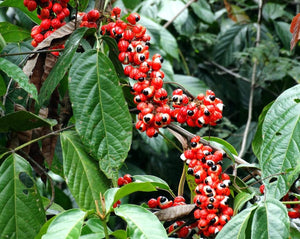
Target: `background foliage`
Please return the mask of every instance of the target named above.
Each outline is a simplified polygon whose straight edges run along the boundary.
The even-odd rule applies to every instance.
[[[40,22],[35,13],[30,13],[19,0],[5,0],[0,2],[0,164],[0,234],[13,238],[52,238],[56,237],[63,238],[100,238],[110,234],[118,238],[134,237],[143,238],[152,233],[159,238],[167,237],[163,227],[150,212],[143,208],[130,204],[140,204],[155,196],[169,194],[164,191],[156,191],[156,187],[176,192],[182,169],[180,154],[174,144],[181,147],[180,143],[165,129],[163,133],[171,142],[160,135],[153,140],[131,128],[135,116],[126,109],[134,107],[128,88],[118,85],[127,83],[115,54],[115,43],[108,38],[102,38],[100,52],[93,31],[82,28],[75,31],[66,29],[60,39],[67,39],[66,46],[55,66],[45,54],[36,54],[36,58],[24,53],[34,50],[30,43],[30,30],[35,24]],[[258,19],[258,1],[199,0],[194,2],[182,0],[117,0],[107,5],[119,6],[124,13],[137,12],[142,16],[140,23],[147,27],[147,32],[151,37],[150,55],[158,52],[164,57],[163,70],[166,74],[165,81],[181,84],[194,95],[211,88],[225,104],[223,122],[218,126],[198,130],[186,127],[191,133],[203,136],[213,136],[226,140],[239,155],[252,165],[253,169],[238,165],[236,184],[232,187],[233,205],[237,214],[216,238],[264,238],[300,238],[296,221],[290,223],[285,206],[279,201],[294,184],[299,175],[300,141],[299,105],[300,99],[300,83],[299,46],[290,51],[291,34],[289,28],[292,18],[299,12],[300,2],[270,0],[265,2],[262,8],[262,19]],[[42,79],[35,79],[29,84],[25,68],[35,72],[40,69],[39,63],[54,67],[40,87],[35,84]],[[116,190],[116,178],[125,173],[136,175],[154,175],[158,177],[140,176],[139,182]],[[255,177],[249,177],[249,170],[260,169],[267,193],[265,197],[258,193],[258,183],[246,189],[242,188],[255,182]],[[79,10],[86,12],[94,7],[95,1],[80,1]],[[122,198],[122,206],[114,211],[115,215],[111,215],[113,203]],[[229,160],[222,167],[233,174],[233,162]],[[97,219],[93,214],[97,208],[97,202],[104,220]],[[67,127],[72,128],[58,135],[50,133]],[[70,1],[70,9],[74,15],[76,1]],[[101,200],[104,196],[107,208],[101,211]],[[165,84],[168,91],[176,88],[176,84]],[[184,196],[190,199],[190,189],[185,187]],[[153,221],[154,231],[144,230]],[[126,220],[128,231],[124,231],[124,223],[120,218]],[[51,201],[55,201],[50,208],[43,210]],[[257,33],[259,28],[261,34],[258,42]],[[174,19],[180,9],[185,9]],[[57,235],[58,228],[62,234]],[[249,119],[249,108],[252,112]],[[264,228],[269,229],[262,234]]]

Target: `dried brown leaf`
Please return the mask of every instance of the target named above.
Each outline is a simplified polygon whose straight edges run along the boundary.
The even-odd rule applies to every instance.
[[[290,31],[293,35],[290,45],[290,50],[294,50],[292,49],[296,46],[297,42],[300,40],[300,13],[296,15],[293,19],[291,23],[290,30]]]
[[[154,213],[158,218],[161,221],[171,221],[180,220],[184,218],[189,217],[190,215],[196,207],[195,204],[188,204],[186,205],[180,205],[161,210]]]

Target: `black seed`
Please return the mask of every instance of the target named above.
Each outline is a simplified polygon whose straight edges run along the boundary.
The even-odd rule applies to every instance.
[[[217,166],[216,165],[212,165],[211,168],[211,170],[216,171],[217,170]]]
[[[196,179],[200,179],[200,174],[198,173],[196,173],[195,176]]]
[[[163,122],[167,122],[167,117],[165,116],[163,116],[162,119]]]
[[[208,199],[210,200],[209,201],[212,203],[216,200],[212,197]]]
[[[222,121],[222,119],[219,119],[215,122],[218,124],[220,124]]]
[[[165,198],[167,197],[161,196],[160,201],[160,203],[163,203],[167,201],[169,199]]]
[[[154,132],[156,133],[152,136],[154,137],[157,137],[158,136],[158,132]]]
[[[204,113],[207,117],[208,116],[210,115],[210,112],[207,110],[205,110]]]
[[[173,102],[176,102],[178,100],[178,96],[173,96],[172,99]]]
[[[187,173],[187,174],[191,175],[195,172],[193,172],[193,168],[188,168]]]
[[[147,96],[148,94],[149,96],[149,90],[145,89],[142,91],[143,94]]]
[[[201,163],[206,163],[206,160],[204,156],[201,160],[203,162]]]
[[[144,44],[150,47],[151,43],[148,41]]]
[[[140,82],[143,82],[145,78],[143,77],[142,77],[138,78],[139,83]]]
[[[213,192],[212,191],[212,189],[210,188],[206,188],[206,192],[209,193]]]
[[[220,186],[222,188],[226,188],[226,185],[223,183],[221,183]]]
[[[132,86],[130,89],[131,92],[135,92],[135,91]]]
[[[207,160],[207,165],[210,167],[214,166],[214,162],[210,160],[208,162]]]
[[[141,102],[141,100],[139,96],[138,96],[135,98],[136,102]]]
[[[146,122],[150,121],[151,118],[147,116],[144,116],[144,121]]]
[[[136,47],[136,52],[138,52],[138,53],[142,51],[143,48],[141,46],[137,46],[139,47]]]
[[[213,224],[216,222],[216,219],[214,218],[210,220],[210,223]]]
[[[145,54],[144,56],[143,54],[139,56],[140,61],[144,61],[146,59]]]
[[[208,204],[207,207],[207,209],[213,209],[215,207],[211,204]],[[212,218],[212,220],[213,220],[213,219]]]
[[[214,196],[213,193],[209,193],[211,194],[207,194],[207,197],[213,197]]]
[[[193,148],[197,146],[197,143],[195,142],[191,142],[191,147],[193,147]]]
[[[136,22],[140,20],[140,19],[137,15],[135,18]]]
[[[164,60],[163,57],[161,57],[159,58],[161,63],[163,63]]]
[[[160,97],[160,100],[164,100],[168,97],[167,96],[164,96]]]
[[[201,201],[198,199],[197,198],[196,203],[199,205],[201,205]]]
[[[209,99],[212,101],[216,100],[215,99],[215,96],[211,95],[209,95]]]
[[[193,116],[194,115],[194,111],[190,110],[188,110],[187,113],[189,116]]]
[[[160,121],[156,121],[156,125],[161,125],[161,122]]]

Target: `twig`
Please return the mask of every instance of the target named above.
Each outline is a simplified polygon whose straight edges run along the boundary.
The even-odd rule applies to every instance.
[[[3,95],[3,99],[2,103],[5,107],[6,99],[9,93],[9,89],[11,84],[13,80],[12,78],[11,78],[8,84],[6,92],[4,96]]]
[[[51,132],[48,134],[42,136],[38,138],[34,139],[19,146],[14,149],[11,150],[4,153],[0,155],[0,159],[4,157],[5,155],[16,152],[16,151],[20,150],[25,147],[33,143],[48,137],[53,135],[57,135],[56,134],[68,129],[72,128],[76,125],[73,125],[66,127],[62,129],[60,129],[56,131]]]
[[[180,84],[176,82],[164,82],[164,84],[168,84],[175,85],[179,86],[187,95],[193,99],[196,97],[185,88]]]
[[[179,196],[183,196],[184,190],[184,184],[186,179],[185,164],[184,162],[183,167],[183,168],[181,176],[179,183],[177,195]]]
[[[172,123],[166,127],[170,128],[176,132],[177,132],[183,136],[187,138],[188,141],[194,137],[197,136],[179,126]],[[240,157],[235,155],[233,155],[235,162],[237,162],[239,164],[245,164],[246,166],[249,165],[249,167],[253,165],[250,164],[246,161]],[[210,144],[208,141],[202,138],[200,139],[200,143],[201,143],[205,145],[208,145],[214,149],[215,150],[219,150],[223,151],[222,149]]]
[[[49,209],[54,202],[55,196],[55,191],[54,184],[52,179],[45,169],[42,167],[33,159],[27,154],[24,151],[20,150],[20,153],[24,155],[23,156],[27,159],[42,171],[46,176],[49,180],[51,189],[51,197],[49,203],[44,209],[46,212],[48,208]]]
[[[198,0],[190,0],[175,16],[163,25],[164,28],[167,28],[180,14],[194,2]]]
[[[21,55],[38,54],[39,53],[46,53],[51,52],[62,51],[65,49],[60,48],[58,49],[52,49],[46,50],[30,51],[26,52],[14,53],[8,53],[0,54],[0,57],[12,56]]]
[[[186,61],[182,52],[180,49],[178,49],[179,55],[181,59],[183,64],[183,68],[184,68],[186,72],[187,73],[185,74],[190,76],[191,74]]]
[[[247,139],[247,138],[249,131],[252,118],[253,103],[254,89],[255,91],[256,76],[258,61],[258,60],[259,59],[255,58],[252,71],[251,84],[250,97],[249,95],[248,117],[245,129],[243,136],[241,148],[239,153],[239,157],[243,157],[245,150]],[[263,0],[259,0],[258,4],[259,4],[258,12],[257,27],[256,43],[256,47],[258,47],[260,43],[261,33],[261,24],[262,14]]]
[[[209,63],[215,66],[225,72],[233,76],[238,79],[240,79],[244,81],[249,83],[250,81],[249,79],[245,77],[240,75],[240,74],[234,72],[229,69],[225,68],[224,66],[220,65],[217,63],[213,61],[209,61]]]
[[[163,134],[160,132],[158,132],[159,134],[160,135],[169,143],[173,146],[181,153],[183,153],[182,149],[180,148],[172,141]]]

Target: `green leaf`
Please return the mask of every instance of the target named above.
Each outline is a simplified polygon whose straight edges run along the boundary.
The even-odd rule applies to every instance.
[[[262,14],[265,19],[265,20],[269,21],[270,20],[274,20],[278,18],[283,16],[285,13],[285,9],[284,11],[285,5],[273,3],[269,2],[271,3],[266,3],[263,8]],[[288,28],[289,30],[289,27]]]
[[[8,114],[3,117],[0,117],[0,133],[3,132],[9,132],[10,130],[17,131],[24,131],[36,128],[43,126],[52,126],[56,124],[58,122],[50,121],[49,121],[38,116],[30,112],[26,111],[19,111],[12,113]]]
[[[203,0],[199,0],[196,2],[191,4],[191,6],[195,14],[203,21],[209,24],[211,24],[213,23],[215,19],[214,20],[214,15],[212,11],[211,10],[210,5],[206,2],[208,1]]]
[[[236,215],[243,207],[247,202],[253,198],[254,194],[254,193],[251,194],[247,192],[241,192],[237,194],[234,198],[234,215]]]
[[[232,153],[234,155],[238,155],[237,151],[236,150],[231,144],[224,140],[220,138],[211,136],[204,136],[203,139],[205,139],[210,142],[217,143],[218,147],[220,147],[227,153],[229,153],[229,157]]]
[[[151,37],[151,41],[154,41],[154,44],[158,44],[165,52],[171,56],[176,59],[179,59],[177,42],[175,38],[170,32],[160,25],[146,17],[142,17],[139,23],[147,28],[147,32]]]
[[[29,52],[33,50],[33,48],[30,42],[32,41],[25,41],[27,42],[11,43],[7,44],[3,49],[2,54],[12,54],[16,53]],[[20,55],[16,54],[17,55],[13,55],[4,57],[7,61],[8,60],[16,65],[22,65],[22,63],[25,59],[28,56],[24,55]]]
[[[7,89],[6,86],[5,82],[2,76],[1,75],[0,73],[0,96],[6,95],[5,94]]]
[[[260,203],[254,214],[252,223],[251,238],[269,239],[270,238],[280,238],[284,239],[289,237],[289,229],[290,225],[286,207],[280,202],[273,199],[269,199],[264,202]]]
[[[82,231],[82,235],[84,231],[89,233],[86,233],[79,238],[81,238],[88,239],[86,238],[90,239],[94,238],[95,239],[103,238],[105,237],[105,233],[102,221],[100,219],[94,218],[90,218],[85,224],[85,226],[83,230]],[[111,234],[112,232],[108,227],[108,233]]]
[[[139,206],[126,204],[128,205],[122,205],[115,209],[115,214],[119,216],[125,220],[127,224],[127,233],[129,238],[134,238],[145,239],[143,238],[159,239],[168,238],[165,230],[163,226],[155,215],[154,215],[149,211]]]
[[[273,102],[272,102],[265,106],[260,115],[258,120],[258,124],[256,132],[254,138],[252,142],[252,149],[257,158],[259,159],[260,155],[260,151],[262,142],[263,141],[262,136],[262,126],[266,115],[271,106],[272,106]]]
[[[73,8],[76,8],[76,2],[78,2],[78,11],[83,12],[85,11],[88,6],[89,2],[89,0],[79,0],[81,1],[74,0],[70,0],[69,3]]]
[[[63,211],[64,211],[64,207],[63,209],[59,204],[53,203],[52,203],[50,207],[47,211],[47,214],[52,215],[54,214],[55,215]],[[50,199],[46,198],[47,197],[42,197],[42,200],[44,208],[48,206],[50,203]]]
[[[74,31],[68,40],[65,45],[65,49],[62,54],[58,59],[58,60],[45,81],[42,86],[40,92],[39,97],[40,105],[43,105],[44,102],[48,100],[51,95],[70,67],[74,56],[81,39],[85,34],[87,32],[88,28],[78,28],[78,29]]]
[[[123,78],[125,77],[124,72],[123,66],[122,65],[118,58],[119,51],[118,48],[116,41],[116,40],[108,36],[102,36],[101,38],[106,42],[109,48],[109,57],[114,65],[114,66],[119,78]]]
[[[1,70],[6,73],[6,74],[17,82],[22,89],[23,89],[31,95],[31,97],[37,101],[37,90],[35,86],[33,84],[29,83],[29,79],[28,78],[25,74],[18,66],[3,58],[0,58],[0,70]]]
[[[75,238],[79,238],[81,231],[81,230],[86,213],[78,209],[70,209],[72,210],[65,211],[56,216],[52,222],[50,224],[47,230],[46,234],[43,235],[42,239],[51,239],[55,238],[58,239]]]
[[[18,42],[22,41],[27,38],[30,38],[30,32],[27,30],[17,26],[8,22],[0,22],[0,31],[2,36],[6,42]]]
[[[245,239],[246,230],[248,226],[249,219],[250,219],[253,213],[253,212],[257,207],[258,206],[253,206],[255,207],[248,208],[244,210],[230,220],[217,235],[216,239]]]
[[[174,16],[178,14],[178,12],[182,9],[184,9],[184,11],[173,21],[174,25],[180,26],[184,24],[186,21],[188,17],[188,10],[184,8],[185,4],[182,1],[178,0],[165,0],[161,2],[160,7],[158,13],[157,13],[160,18],[165,20],[168,21],[172,20]]]
[[[33,238],[39,231],[46,219],[42,201],[32,177],[32,168],[28,162],[20,156],[16,154],[12,154],[4,161],[0,168],[0,238]]]
[[[3,49],[6,45],[6,43],[1,33],[0,34],[0,51],[1,53]]]
[[[285,49],[289,50],[290,48],[290,42],[292,38],[292,35],[289,30],[291,25],[285,22],[279,21],[275,21],[273,22],[275,27],[276,33],[281,41]]]
[[[229,65],[233,62],[235,58],[234,53],[240,50],[244,36],[245,30],[247,29],[247,25],[240,25],[236,24],[238,25],[234,25],[225,32],[220,34],[218,37],[218,41],[214,48],[214,59],[221,64],[225,66]]]
[[[174,81],[180,84],[194,96],[196,97],[198,94],[203,93],[208,89],[207,85],[203,81],[196,77],[183,75],[175,74],[174,75]]]
[[[120,239],[127,239],[127,234],[125,230],[117,230],[113,232],[114,233],[109,234],[115,238]]]
[[[41,20],[37,17],[37,12],[36,10],[32,12],[31,12],[24,6],[23,1],[17,0],[6,0],[1,3],[0,4],[0,8],[3,7],[12,7],[20,9],[23,12],[34,22],[38,24],[40,24]]]
[[[267,197],[271,197],[279,199],[285,195],[298,176],[299,172],[299,167],[300,149],[300,99],[300,85],[296,85],[282,93],[275,101],[268,111],[262,126],[262,134],[263,142],[262,142],[259,160],[262,172],[262,178],[268,178],[264,181]],[[286,174],[275,175],[282,172]]]
[[[123,94],[122,90],[118,82],[118,78],[111,62],[104,54],[95,50],[90,50],[82,54],[74,63],[71,68],[69,73],[70,81],[69,85],[71,101],[72,101],[74,114],[76,121],[76,128],[84,144],[89,148],[91,152],[99,161],[101,170],[110,178],[117,177],[116,169],[119,169],[126,157],[131,144],[132,130],[131,118]]]
[[[62,147],[63,157],[64,174],[69,188],[76,201],[80,208],[87,209],[95,209],[95,200],[99,200],[99,192],[103,193],[109,188],[110,182],[105,176],[99,169],[96,161],[94,160],[85,152],[84,147],[79,138],[76,132],[72,131],[66,131],[62,133],[60,138]]]
[[[158,188],[163,189],[168,191],[172,191],[171,190],[167,183],[161,179],[157,177],[150,175],[136,175],[133,177],[135,181],[125,185],[120,188],[114,188],[110,189],[105,193],[106,211],[108,212],[112,210],[112,207],[115,202],[124,197],[135,192],[146,192],[157,191]]]

